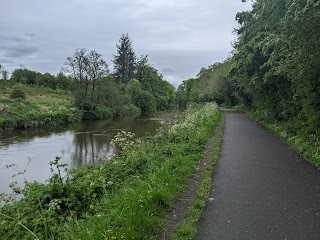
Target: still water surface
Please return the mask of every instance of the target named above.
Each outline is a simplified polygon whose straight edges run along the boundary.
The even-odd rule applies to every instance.
[[[4,165],[9,164],[15,164],[23,171],[27,165],[25,176],[28,181],[36,181],[43,182],[48,179],[51,173],[49,163],[54,160],[56,156],[62,157],[61,163],[67,163],[70,169],[90,164],[98,164],[102,157],[109,157],[117,153],[120,150],[109,144],[111,140],[120,130],[134,132],[138,138],[148,133],[154,134],[161,125],[161,120],[145,116],[132,118],[119,119],[111,121],[87,121],[68,127],[59,127],[43,129],[36,129],[6,133],[0,133],[0,193],[6,193],[10,192],[9,183],[13,181],[12,175],[16,173],[14,170],[5,168]],[[14,177],[18,182],[23,183],[23,176]],[[28,166],[29,158],[31,160]]]

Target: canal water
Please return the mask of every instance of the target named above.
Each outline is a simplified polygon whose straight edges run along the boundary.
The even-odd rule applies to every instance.
[[[110,121],[86,121],[67,127],[59,127],[40,129],[31,129],[23,131],[17,131],[5,133],[0,133],[0,193],[10,193],[9,183],[16,180],[19,184],[23,183],[25,177],[27,181],[31,181],[45,182],[49,177],[51,173],[49,163],[54,160],[57,156],[61,157],[61,163],[66,163],[71,168],[75,168],[91,164],[99,164],[103,158],[110,157],[118,153],[119,149],[111,145],[110,142],[115,135],[120,131],[127,131],[135,133],[136,137],[144,136],[147,132],[153,135],[162,124],[160,119],[153,118],[146,116],[140,117],[118,119]],[[26,170],[25,174],[11,177],[19,172]],[[8,165],[13,167],[7,168]]]

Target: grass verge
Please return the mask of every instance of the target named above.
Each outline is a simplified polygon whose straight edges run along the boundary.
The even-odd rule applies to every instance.
[[[213,153],[211,157],[210,161],[206,168],[204,173],[202,182],[197,191],[195,200],[192,205],[188,210],[185,219],[183,223],[177,225],[174,231],[172,238],[174,240],[192,240],[196,234],[197,230],[197,223],[204,209],[213,183],[212,178],[212,173],[215,165],[218,159],[220,151],[220,146],[222,135],[222,127],[219,134],[219,135],[215,143]]]
[[[216,104],[207,104],[190,108],[184,119],[170,128],[163,128],[153,137],[146,137],[137,141],[135,145],[109,161],[105,161],[99,166],[90,166],[74,170],[66,178],[62,178],[58,171],[51,177],[48,184],[28,183],[24,191],[25,197],[21,200],[13,204],[5,204],[0,210],[0,236],[6,239],[32,239],[36,237],[42,239],[155,239],[162,225],[174,199],[183,188],[187,180],[196,170],[208,140],[219,125],[222,115]],[[58,159],[51,166],[61,170],[64,166],[59,164]]]

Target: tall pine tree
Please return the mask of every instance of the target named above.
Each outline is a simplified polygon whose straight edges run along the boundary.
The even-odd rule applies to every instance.
[[[119,42],[119,46],[117,43],[117,55],[114,55],[113,64],[114,62],[114,74],[116,79],[118,83],[128,83],[129,80],[134,77],[135,66],[136,58],[134,51],[132,47],[132,42],[130,39],[128,34],[123,34],[120,39]]]

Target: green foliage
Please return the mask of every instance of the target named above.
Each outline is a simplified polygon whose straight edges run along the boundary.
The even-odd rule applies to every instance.
[[[36,85],[37,81],[37,78],[41,76],[41,73],[29,70],[25,68],[21,68],[19,69],[15,69],[12,73],[10,80],[16,82],[23,84],[32,85]]]
[[[178,106],[180,109],[184,109],[186,108],[188,103],[191,102],[196,103],[200,102],[199,89],[199,79],[197,78],[195,78],[190,79],[183,81],[181,85],[180,84],[176,93],[177,97],[177,102]]]
[[[5,68],[0,65],[0,69],[1,79],[0,80],[7,81],[8,79],[8,72]]]
[[[143,112],[154,112],[156,109],[156,101],[154,97],[150,92],[143,90],[138,92],[134,95],[133,100],[136,106],[138,106],[141,110]]]
[[[107,64],[102,57],[102,55],[93,50],[89,52],[83,48],[81,49],[76,49],[73,55],[67,58],[65,65],[64,71],[70,74],[75,80],[77,84],[75,84],[76,100],[76,105],[81,109],[87,110],[91,110],[95,108],[99,105],[99,97],[95,96],[99,86],[102,78],[108,77],[109,72]]]
[[[119,45],[117,45],[117,55],[114,55],[113,64],[114,62],[114,71],[115,77],[118,83],[122,83],[127,84],[130,79],[134,77],[135,66],[136,60],[135,54],[132,46],[132,42],[130,39],[128,34],[123,34],[120,39],[119,41]]]
[[[69,100],[65,99],[64,95],[57,94],[58,98],[49,97],[45,98],[34,98],[29,95],[28,100],[24,101],[19,101],[8,99],[0,99],[0,130],[4,130],[21,129],[33,127],[51,126],[64,124],[67,123],[71,123],[79,121],[81,118],[81,112],[76,108],[72,106]],[[34,90],[34,88],[30,88],[29,90]],[[28,92],[28,89],[24,90]]]
[[[39,85],[53,89],[56,89],[57,83],[56,78],[52,75],[48,73],[44,73],[46,74],[42,74],[38,77],[37,82],[38,80],[38,85]]]
[[[156,109],[156,102],[154,97],[151,93],[147,91],[142,89],[141,83],[136,79],[131,79],[127,85],[126,87],[126,91],[128,92],[131,97],[133,104],[140,108],[142,112],[154,112]]]
[[[14,84],[19,83],[25,85],[37,87],[38,86],[42,86],[46,88],[55,89],[57,88],[63,90],[71,90],[72,88],[73,83],[72,79],[68,78],[62,73],[60,73],[56,76],[54,76],[49,73],[42,74],[38,72],[34,71],[25,68],[21,68],[19,69],[15,69],[12,74],[10,80]]]
[[[207,69],[203,68],[198,75],[199,83],[199,98],[203,101],[213,101],[219,104],[224,104],[232,107],[235,103],[235,98],[233,92],[232,82],[228,73],[230,68],[231,62],[229,59],[221,63],[216,63],[208,67]]]
[[[241,103],[256,112],[262,112],[266,122],[291,122],[291,131],[303,137],[313,134],[319,135],[320,123],[320,102],[319,98],[320,92],[319,84],[320,74],[320,51],[318,47],[319,31],[314,30],[320,28],[320,5],[313,1],[304,0],[300,1],[289,0],[285,1],[268,0],[268,1],[256,0],[251,11],[237,14],[237,20],[241,25],[238,31],[238,40],[235,44],[236,50],[232,60],[232,67],[230,72],[236,83],[235,91]]]
[[[61,174],[65,166],[61,166],[58,158],[51,164],[58,169],[47,184],[29,183],[25,190],[25,197],[18,202],[11,204],[5,204],[0,210],[0,236],[6,239],[67,239],[153,239],[158,232],[174,198],[182,189],[185,182],[194,172],[206,143],[221,120],[221,114],[217,106],[212,103],[202,107],[198,106],[188,111],[185,120],[169,129],[164,127],[153,137],[146,137],[138,141],[120,155],[108,161],[104,161],[101,166],[91,166],[75,169],[65,177]]]
[[[169,83],[163,79],[162,75],[160,75],[156,69],[150,64],[147,56],[141,56],[138,60],[136,65],[135,78],[139,80],[142,89],[149,92],[154,96],[156,104],[156,109],[161,111],[172,108],[175,104],[175,94],[174,87]]]
[[[236,102],[236,98],[234,88],[234,83],[232,79],[229,74],[231,64],[231,60],[229,59],[221,63],[216,63],[212,65],[207,68],[202,68],[196,78],[189,79],[184,81],[178,88],[177,93],[177,101],[180,108],[185,108],[188,102],[215,102],[221,105],[233,106]]]
[[[24,100],[26,99],[26,94],[21,85],[18,85],[13,88],[11,93],[10,96],[11,99]]]
[[[108,66],[100,54],[95,51],[89,51],[85,49],[76,49],[73,55],[67,58],[63,71],[69,75],[67,76],[61,72],[55,77],[49,73],[42,74],[22,67],[13,71],[10,81],[4,81],[0,84],[4,86],[7,85],[21,83],[27,90],[28,96],[37,92],[41,95],[48,93],[61,94],[69,94],[69,100],[74,100],[73,105],[81,111],[83,119],[106,119],[144,112],[153,112],[157,110],[165,110],[174,108],[176,103],[176,96],[174,88],[171,84],[164,80],[162,76],[148,61],[147,56],[143,56],[136,62],[135,54],[131,45],[132,43],[127,33],[121,37],[118,47],[118,55],[114,56],[115,72],[113,75],[109,74]],[[15,124],[13,120],[5,124],[10,129],[15,126],[21,126],[21,124]],[[139,86],[131,86],[130,80],[134,81],[135,76]],[[7,94],[9,87],[0,90]],[[39,90],[39,85],[43,91]],[[30,126],[35,125],[30,122]]]

